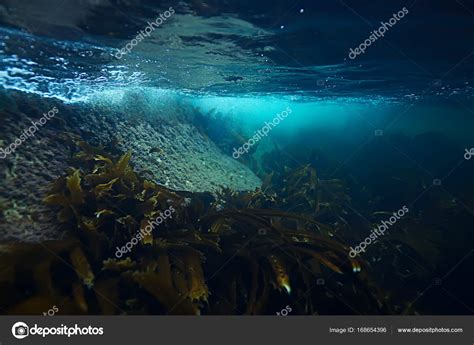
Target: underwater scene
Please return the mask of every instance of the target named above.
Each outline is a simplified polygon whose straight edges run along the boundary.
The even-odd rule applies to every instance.
[[[0,0],[0,315],[474,315],[474,0],[420,0],[379,2],[363,0],[193,0],[179,1],[125,0]]]

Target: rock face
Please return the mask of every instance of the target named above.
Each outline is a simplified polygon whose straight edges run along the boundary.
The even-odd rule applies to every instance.
[[[51,181],[64,174],[74,150],[62,138],[61,134],[67,132],[77,134],[89,143],[106,147],[114,144],[116,149],[123,152],[132,150],[132,163],[139,172],[158,183],[176,190],[217,192],[222,186],[237,190],[252,190],[260,186],[261,182],[248,168],[229,156],[223,154],[216,145],[190,123],[175,121],[149,121],[144,117],[132,118],[127,114],[115,111],[106,112],[84,105],[64,103],[9,91],[8,95],[0,92],[1,119],[0,126],[0,147],[4,148],[14,141],[31,125],[31,121],[36,121],[55,106],[60,111],[33,135],[25,141],[10,155],[0,161],[0,241],[33,241],[61,238],[55,219],[55,212],[43,205],[42,198]]]
[[[190,124],[163,125],[158,128],[153,128],[150,124],[140,123],[130,127],[120,122],[117,128],[122,140],[119,146],[125,151],[131,149],[134,163],[138,170],[149,170],[155,177],[155,181],[175,190],[200,191],[209,191],[214,192],[225,186],[235,190],[253,190],[260,185],[260,180],[247,168],[231,157],[224,155],[213,142],[203,136]]]

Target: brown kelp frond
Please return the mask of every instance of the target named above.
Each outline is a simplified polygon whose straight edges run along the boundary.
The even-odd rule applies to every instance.
[[[303,165],[299,164],[295,165],[295,161],[286,155],[282,155],[278,148],[263,155],[263,169],[271,173],[262,172],[261,176],[263,180],[262,190],[269,194],[273,195],[274,201],[272,208],[284,210],[293,212],[304,213],[318,219],[324,219],[324,223],[336,223],[343,219],[346,212],[351,201],[347,193],[346,187],[342,181],[338,179],[324,179],[319,176],[315,168],[310,164]],[[281,159],[275,159],[276,156]]]
[[[258,295],[260,308],[264,306],[263,302],[270,297],[259,295],[254,287],[265,283],[263,277],[278,291],[290,294],[294,291],[293,282],[302,282],[309,290],[314,283],[315,277],[323,276],[331,272],[342,274],[350,272],[360,272],[362,265],[366,269],[366,264],[359,260],[353,260],[348,257],[349,247],[324,235],[317,228],[311,231],[306,230],[306,225],[319,223],[308,217],[276,210],[244,208],[223,210],[211,213],[201,218],[202,225],[210,231],[221,235],[221,246],[224,253],[234,251],[241,260],[239,264],[240,269],[246,268],[252,274],[248,278],[247,285],[243,286],[239,279],[235,280],[236,288],[227,299],[239,298],[239,291],[243,291],[240,300],[247,300],[239,303],[246,307],[247,313],[251,313],[259,309],[256,304],[254,297]],[[369,284],[363,291],[368,294],[377,295],[376,287],[368,281],[358,280],[357,275],[353,283],[358,291],[360,285]],[[313,310],[317,307],[311,298],[306,298],[301,310]],[[374,310],[385,305],[385,301],[367,297],[366,302],[376,306]],[[242,237],[249,242],[244,246],[239,246]],[[325,231],[335,231],[329,226],[325,225]],[[273,294],[271,289],[265,288],[266,293]],[[284,222],[291,218],[294,222]],[[249,305],[244,303],[254,303]]]
[[[273,254],[269,256],[268,255],[267,259],[269,263],[272,268],[275,279],[275,285],[278,289],[282,290],[284,289],[289,295],[291,292],[290,279],[285,265],[283,262],[283,260],[276,255]]]
[[[81,186],[81,181],[80,172],[79,170],[75,170],[71,175],[66,178],[66,185],[69,192],[69,200],[71,204],[80,204],[84,203],[84,199],[83,192]]]
[[[89,264],[88,260],[80,247],[76,247],[71,251],[70,256],[70,260],[73,266],[79,277],[83,282],[83,283],[89,287],[93,286],[94,275]]]
[[[323,180],[318,177],[315,169],[309,164],[292,169],[285,165],[278,166],[273,158],[272,167],[278,168],[263,177],[263,187],[253,192],[237,192],[226,189],[222,190],[213,208],[217,211],[221,209],[223,205],[232,205],[234,208],[264,217],[281,218],[281,222],[286,224],[293,222],[301,229],[315,230],[325,236],[337,237],[340,230],[348,227],[346,217],[347,213],[346,209],[350,209],[350,199],[347,195],[345,187],[342,181],[335,179]]]
[[[78,285],[87,284],[91,281],[91,277],[89,268],[81,253],[80,242],[72,240],[63,241],[49,241],[39,244],[5,244],[0,246],[0,262],[5,264],[0,266],[0,287],[2,291],[0,299],[0,306],[9,314],[43,314],[59,301],[63,301],[62,310],[66,313],[80,314],[84,312],[84,301],[80,300],[79,291],[76,291],[76,299],[81,302],[81,305],[67,299],[78,289]],[[20,287],[28,289],[29,293],[25,296]],[[75,268],[77,273],[74,273]]]

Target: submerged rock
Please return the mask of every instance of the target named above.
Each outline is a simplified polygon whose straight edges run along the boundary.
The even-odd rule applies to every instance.
[[[149,126],[144,123],[129,124],[121,123],[116,128],[122,139],[119,146],[122,151],[132,150],[133,162],[139,171],[146,170],[152,173],[155,181],[160,184],[167,184],[171,189],[198,192],[215,192],[223,187],[227,187],[236,190],[253,190],[261,185],[261,181],[248,168],[229,156],[223,154],[219,148],[211,141],[203,136],[192,124],[180,123],[172,125],[164,124],[155,127]],[[162,152],[150,152],[154,145],[159,145]]]
[[[0,198],[2,202],[0,216],[0,240],[34,241],[61,238],[57,227],[55,217],[42,202],[45,189],[69,167],[74,148],[68,142],[67,138],[69,134],[77,135],[83,140],[120,154],[132,150],[132,165],[147,178],[172,189],[195,192],[214,192],[226,187],[235,190],[253,190],[261,185],[260,179],[248,168],[224,153],[209,139],[194,127],[192,123],[184,123],[176,120],[172,121],[133,116],[116,110],[105,111],[86,104],[65,104],[58,101],[9,91],[8,97],[0,92],[0,102],[2,111],[0,129],[3,148],[14,142],[16,138],[44,113],[56,106],[59,110],[58,114],[18,147],[15,152],[0,160]]]

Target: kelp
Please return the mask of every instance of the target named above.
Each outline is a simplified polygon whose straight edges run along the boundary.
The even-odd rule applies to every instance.
[[[327,285],[354,301],[366,313],[380,313],[388,307],[366,271],[369,266],[364,261],[349,259],[347,245],[328,236],[334,230],[332,225],[325,224],[312,215],[289,212],[278,207],[280,195],[288,195],[289,191],[272,191],[268,181],[265,189],[238,193],[224,189],[217,198],[207,193],[176,192],[139,176],[130,165],[131,151],[117,157],[77,140],[79,150],[72,159],[73,168],[53,182],[43,202],[58,210],[58,219],[68,239],[33,245],[10,244],[0,247],[1,262],[10,261],[11,265],[0,272],[0,287],[3,291],[0,306],[10,313],[40,314],[47,303],[63,301],[69,314],[215,314],[226,313],[267,314],[281,309],[281,303],[290,303],[298,313],[316,313],[341,299],[314,292],[316,279],[335,275],[345,280],[344,288],[328,280]],[[306,183],[309,189],[302,194],[307,206],[316,209],[318,205],[308,199],[321,183],[310,168],[289,175],[294,184]],[[172,206],[176,212],[153,227],[151,232],[144,234],[145,228]],[[16,292],[26,285],[29,292],[24,296]],[[137,239],[130,250],[123,250],[132,239]],[[23,275],[24,270],[34,272],[29,276]]]
[[[266,153],[262,156],[259,174],[263,180],[262,193],[272,196],[264,201],[254,193],[249,201],[250,206],[267,210],[270,208],[293,213],[303,214],[317,223],[313,226],[313,222],[298,222],[298,227],[306,229],[313,228],[322,236],[355,246],[383,221],[392,216],[393,212],[380,211],[384,208],[379,195],[369,192],[369,187],[362,184],[353,176],[339,169],[340,165],[316,150],[296,150],[286,149],[289,153],[279,149],[275,143],[275,149]],[[414,300],[419,292],[419,286],[423,285],[437,265],[444,264],[439,251],[443,246],[442,234],[449,228],[443,225],[449,223],[447,218],[458,219],[452,197],[436,190],[426,193],[423,201],[424,205],[422,213],[412,210],[388,230],[363,256],[370,264],[365,262],[358,276],[364,282],[359,288],[374,284],[384,288],[386,297],[378,296],[378,300],[391,300],[394,312],[411,309],[404,306],[404,300]],[[236,193],[227,190],[224,199],[233,202]],[[356,199],[355,208],[348,194],[350,186],[352,190],[350,195]],[[316,272],[321,264],[317,257],[314,262]],[[412,190],[407,194],[418,195],[420,190]],[[400,167],[394,166],[391,173],[396,174]],[[291,217],[286,217],[281,219],[286,225]],[[370,269],[372,273],[372,278],[366,273]],[[327,261],[326,268],[331,265],[332,261]],[[353,269],[359,271],[358,262]],[[444,235],[453,237],[451,232]],[[411,189],[405,185],[403,190]],[[342,175],[345,183],[340,179]],[[315,166],[319,168],[317,172]]]
[[[0,302],[0,307],[6,314],[41,314],[49,309],[54,305],[61,303],[61,312],[67,314],[82,314],[87,307],[85,300],[80,298],[80,292],[75,284],[80,283],[89,284],[91,277],[87,260],[81,253],[81,244],[75,240],[65,240],[63,241],[47,241],[40,244],[6,244],[0,245],[0,284],[2,291]]]
[[[231,305],[234,310],[245,310],[249,314],[260,313],[271,305],[268,300],[273,298],[291,301],[296,309],[297,305],[301,313],[317,309],[313,298],[302,300],[305,294],[313,288],[318,278],[335,274],[350,276],[351,283],[347,283],[347,291],[364,292],[367,303],[363,308],[372,312],[380,311],[379,308],[386,308],[383,296],[364,274],[350,274],[350,272],[359,272],[361,265],[367,265],[359,260],[351,260],[347,254],[349,250],[345,245],[315,231],[308,231],[297,225],[293,229],[284,224],[284,220],[293,219],[298,223],[319,223],[303,216],[283,212],[278,210],[250,209],[230,210],[217,211],[204,217],[200,221],[214,233],[223,234],[221,244],[222,251],[233,253],[235,264],[221,274],[222,282],[217,279],[218,290],[225,294],[228,290],[225,300],[232,301]],[[231,280],[236,289],[227,290],[223,287]],[[251,272],[246,279],[239,279],[241,272]],[[361,290],[360,285],[366,285]]]

